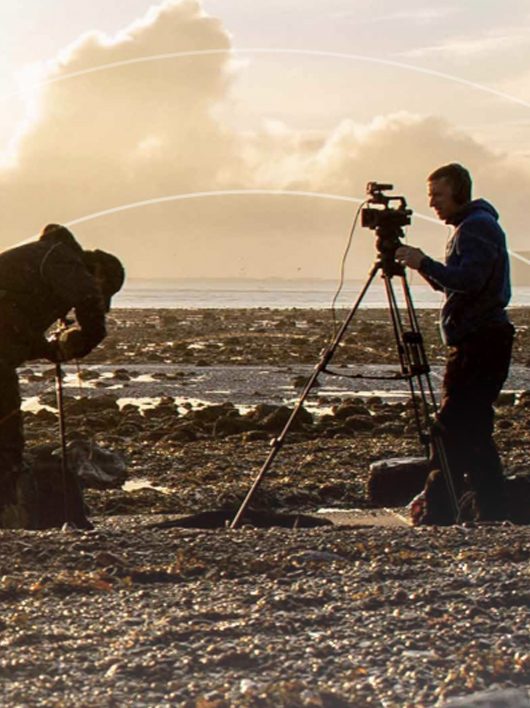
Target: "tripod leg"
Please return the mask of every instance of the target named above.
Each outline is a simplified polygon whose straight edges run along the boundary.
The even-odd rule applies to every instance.
[[[55,373],[56,377],[56,393],[59,418],[59,426],[61,446],[61,461],[63,496],[63,515],[65,523],[72,523],[79,528],[90,529],[94,528],[87,518],[85,512],[82,492],[77,475],[69,466],[67,454],[62,376],[62,369],[60,363],[56,363]]]
[[[286,437],[295,419],[316,382],[319,375],[325,368],[332,358],[348,327],[356,313],[380,266],[379,262],[375,262],[368,279],[351,309],[329,347],[324,352],[303,390],[291,414],[279,436],[272,441],[272,448],[264,463],[258,473],[250,489],[231,523],[229,528],[236,529],[266,473],[283,446]]]
[[[393,328],[402,375],[408,382],[416,427],[420,444],[424,446],[426,454],[429,452],[427,431],[428,427],[428,415],[425,400],[424,392],[420,380],[419,385],[420,395],[424,404],[424,421],[421,420],[419,407],[416,396],[415,381],[415,367],[409,343],[410,337],[406,335],[391,280],[391,276],[386,274],[383,276],[389,307],[389,311]]]
[[[414,359],[418,371],[422,373],[429,392],[429,402],[436,413],[438,407],[430,375],[430,368],[425,350],[417,316],[412,299],[409,286],[405,274],[402,277],[402,284],[407,310],[411,330],[414,335]]]
[[[430,439],[444,479],[449,497],[451,506],[456,522],[460,523],[460,508],[454,480],[449,464],[444,442],[440,433],[433,425],[431,409],[436,415],[438,409],[431,378],[429,374],[430,370],[418,322],[417,314],[415,310],[406,276],[402,274],[401,278],[408,316],[411,329],[409,346],[406,347],[420,390],[425,419],[428,425]],[[425,389],[425,384],[429,394],[431,410],[430,411]]]
[[[457,524],[461,522],[461,511],[452,473],[448,462],[447,455],[444,443],[440,433],[432,425],[431,432],[431,437],[435,454],[440,466],[441,471],[446,485],[450,501],[451,507],[453,513]]]

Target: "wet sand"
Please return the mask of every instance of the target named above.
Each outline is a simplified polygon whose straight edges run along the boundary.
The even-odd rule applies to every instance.
[[[325,527],[310,529],[151,529],[148,525],[184,514],[238,506],[286,418],[284,406],[291,406],[333,332],[330,314],[321,310],[254,310],[122,310],[111,313],[107,342],[76,367],[66,367],[67,434],[124,454],[133,489],[85,490],[96,531],[0,531],[4,559],[0,587],[3,606],[2,635],[4,705],[90,705],[289,706],[440,705],[452,695],[465,695],[492,685],[520,688],[530,685],[528,569],[530,538],[527,526],[487,525],[442,529]],[[365,486],[371,461],[420,453],[409,398],[402,381],[383,382],[325,377],[314,390],[302,421],[293,430],[257,495],[256,507],[289,513],[312,513],[321,508],[369,508]],[[529,311],[521,309],[511,313],[518,330],[511,377],[497,411],[497,440],[508,475],[529,470],[530,374]],[[381,373],[396,368],[395,348],[386,311],[362,310],[332,362],[337,371]],[[34,364],[21,370],[23,395],[50,409],[25,413],[28,447],[58,443],[51,368]],[[420,323],[437,388],[445,354],[437,333],[435,311],[420,311]]]

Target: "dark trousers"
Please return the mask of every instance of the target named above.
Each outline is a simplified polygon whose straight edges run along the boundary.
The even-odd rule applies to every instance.
[[[508,374],[514,334],[514,327],[508,323],[486,327],[469,336],[450,352],[447,362],[443,384],[441,405],[438,417],[449,466],[456,488],[462,491],[465,476],[476,494],[479,516],[483,518],[495,518],[501,511],[504,493],[504,480],[501,462],[493,437],[494,423],[494,405]]]
[[[0,358],[0,472],[18,465],[22,462],[22,457],[24,442],[22,427],[22,416],[20,408],[21,402],[17,375],[15,367]]]
[[[0,509],[16,502],[16,481],[21,470],[23,455],[24,441],[20,406],[21,402],[17,376],[15,367],[9,364],[0,358]]]

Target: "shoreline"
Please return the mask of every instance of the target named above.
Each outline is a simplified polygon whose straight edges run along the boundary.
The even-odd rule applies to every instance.
[[[329,345],[348,310],[336,310],[334,315],[330,309],[291,308],[287,310],[266,308],[218,309],[160,308],[111,310],[108,319],[108,335],[100,347],[82,361],[86,363],[109,363],[123,361],[204,364],[258,365],[263,364],[314,364],[319,360],[322,350]],[[388,310],[384,308],[359,309],[346,332],[336,358],[337,363],[388,364],[396,361],[395,345]],[[447,348],[441,343],[438,323],[439,309],[417,310],[418,321],[428,360],[432,365],[445,363]],[[517,330],[513,354],[514,363],[530,366],[530,307],[510,309],[510,316]]]

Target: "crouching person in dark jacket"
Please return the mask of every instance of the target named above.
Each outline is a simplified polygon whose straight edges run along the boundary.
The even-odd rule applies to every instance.
[[[28,475],[23,463],[24,442],[20,395],[16,368],[25,362],[35,359],[46,359],[54,363],[84,357],[106,337],[105,316],[109,310],[111,298],[123,285],[125,271],[117,257],[99,250],[84,251],[70,231],[63,226],[52,224],[46,226],[37,241],[10,249],[0,254],[0,528],[35,528],[32,493],[28,488]],[[46,339],[46,331],[57,321],[63,320],[72,309],[75,313],[75,325],[63,329],[59,335],[51,340]],[[86,526],[84,515],[75,520],[79,526]]]

